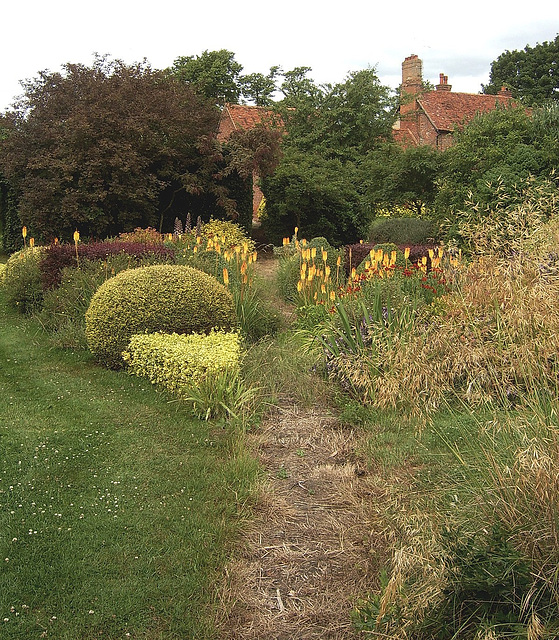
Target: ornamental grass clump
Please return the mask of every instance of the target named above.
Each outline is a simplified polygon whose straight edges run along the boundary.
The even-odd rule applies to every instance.
[[[419,480],[416,486],[413,512],[392,509],[399,533],[388,572],[382,581],[380,592],[360,603],[354,613],[354,622],[359,629],[380,637],[424,638],[476,640],[480,638],[509,638],[539,640],[559,637],[559,621],[559,458],[557,401],[532,404],[528,411],[494,413],[491,420],[484,420],[481,413],[454,415],[435,421],[435,432],[448,449],[436,456],[446,455],[435,490],[431,481],[425,485]]]
[[[377,375],[378,358],[376,354],[366,353],[358,358],[350,356],[339,362],[340,375],[349,378],[365,399],[379,407],[400,407],[412,411],[433,411],[445,402],[457,401],[471,405],[517,406],[536,393],[554,397],[558,392],[559,354],[559,282],[555,279],[544,279],[535,264],[510,261],[502,262],[495,258],[479,258],[462,271],[460,286],[438,300],[435,306],[427,305],[414,317],[413,328],[404,335],[398,335],[382,356],[382,375]]]

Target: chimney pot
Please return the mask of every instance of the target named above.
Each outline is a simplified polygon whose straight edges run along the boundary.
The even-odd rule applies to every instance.
[[[448,84],[448,76],[442,73],[440,73],[440,80],[438,85],[436,85],[436,90],[439,91],[451,91],[452,87],[452,86]]]

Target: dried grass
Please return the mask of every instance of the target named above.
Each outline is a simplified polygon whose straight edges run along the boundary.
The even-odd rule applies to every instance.
[[[246,532],[243,556],[229,566],[220,602],[221,637],[228,640],[297,639],[317,639],[346,640],[359,637],[351,625],[350,614],[357,598],[369,590],[387,548],[386,525],[379,503],[389,499],[390,490],[384,480],[364,471],[363,463],[355,453],[356,441],[354,431],[340,426],[332,415],[316,410],[300,410],[291,406],[270,416],[259,432],[252,436],[252,444],[268,472],[267,479],[262,487],[256,519]]]
[[[345,380],[362,401],[383,408],[401,408],[418,413],[435,411],[446,399],[455,398],[474,406],[490,403],[515,404],[534,391],[546,391],[553,396],[557,393],[557,374],[559,370],[559,279],[545,277],[534,263],[514,263],[485,258],[475,262],[462,274],[463,283],[459,290],[444,297],[439,315],[417,317],[412,331],[391,337],[390,343],[383,343],[382,336],[373,336],[373,347],[363,355],[345,354],[336,360],[334,369],[338,378]]]

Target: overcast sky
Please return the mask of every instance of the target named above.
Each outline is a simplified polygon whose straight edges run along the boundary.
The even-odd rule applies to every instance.
[[[64,62],[91,64],[95,52],[131,63],[147,59],[153,68],[168,68],[178,56],[198,55],[207,50],[227,49],[235,53],[235,58],[244,68],[244,73],[267,72],[273,64],[289,70],[297,66],[312,66],[311,78],[320,83],[342,81],[348,72],[374,66],[383,84],[396,88],[401,80],[401,62],[407,55],[416,54],[423,60],[424,78],[436,84],[440,73],[447,75],[454,91],[477,93],[488,80],[491,62],[505,51],[554,40],[559,31],[559,10],[556,0],[532,0],[517,9],[511,0],[471,0],[457,4],[444,0],[375,0],[347,0],[340,2],[305,0],[266,1],[262,0],[161,0],[154,2],[143,0],[97,0],[90,2],[75,0],[24,0],[20,2],[4,0],[0,12],[0,111],[6,110],[21,91],[19,80],[35,77],[40,70],[58,71]]]

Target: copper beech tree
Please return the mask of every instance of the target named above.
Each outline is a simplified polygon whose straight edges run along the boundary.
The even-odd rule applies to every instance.
[[[219,179],[219,174],[223,169],[223,158],[215,138],[219,115],[215,105],[206,101],[187,84],[161,71],[153,70],[147,62],[130,65],[98,56],[91,67],[78,64],[65,64],[60,73],[42,72],[38,77],[23,84],[24,94],[14,111],[5,115],[8,133],[0,141],[0,170],[17,194],[19,220],[46,242],[55,236],[71,238],[74,229],[79,228],[83,235],[104,237],[139,226],[161,227],[166,216],[174,221],[174,203],[202,194],[212,197],[214,202],[234,206]]]

